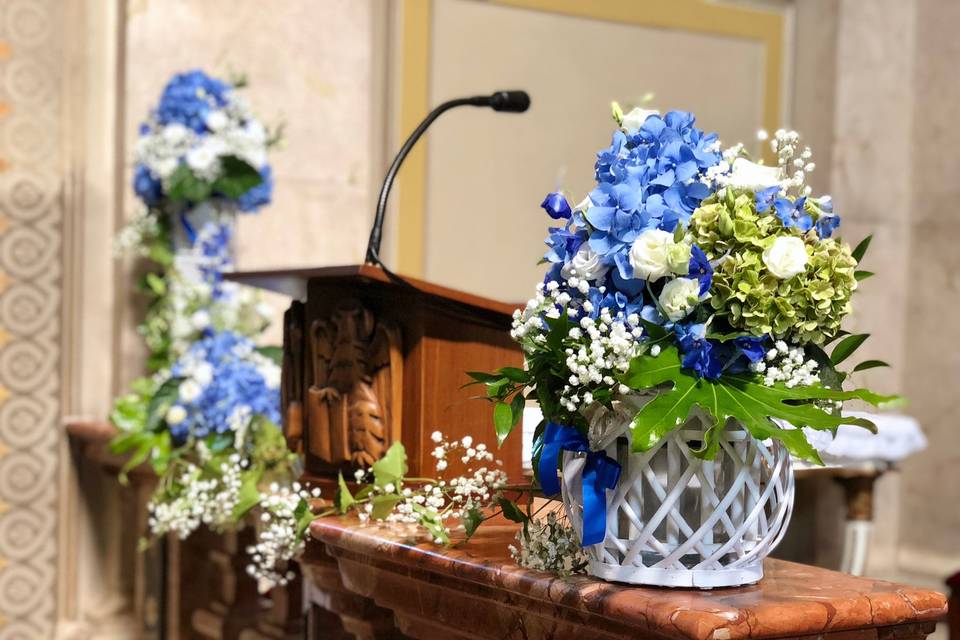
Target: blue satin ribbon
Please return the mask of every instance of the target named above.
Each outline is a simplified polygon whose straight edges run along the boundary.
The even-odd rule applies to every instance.
[[[583,529],[581,545],[585,547],[603,542],[606,534],[606,499],[605,490],[616,488],[621,472],[621,465],[601,451],[592,451],[585,436],[574,428],[549,422],[545,429],[541,456],[539,462],[539,476],[542,489],[547,496],[559,494],[560,488],[557,473],[559,457],[561,450],[587,453],[586,461],[582,477]]]
[[[190,245],[192,246],[196,243],[197,234],[195,230],[189,221],[187,216],[187,212],[182,212],[180,215],[180,220],[184,228],[188,238]]]

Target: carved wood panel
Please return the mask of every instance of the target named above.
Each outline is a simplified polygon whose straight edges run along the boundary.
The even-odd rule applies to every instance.
[[[403,356],[400,330],[394,323],[378,318],[357,300],[347,300],[340,303],[328,316],[313,320],[309,328],[311,380],[305,397],[307,424],[306,448],[310,455],[336,467],[346,464],[367,467],[381,457],[392,443],[400,438]]]
[[[304,326],[305,306],[302,302],[294,301],[285,313],[283,321],[283,351],[281,387],[281,405],[284,430],[289,448],[298,453],[302,452],[304,368]]]

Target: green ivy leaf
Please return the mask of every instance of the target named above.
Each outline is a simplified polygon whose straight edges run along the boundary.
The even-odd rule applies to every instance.
[[[497,402],[494,406],[494,421],[496,433],[498,441],[498,445],[501,445],[512,430],[514,425],[513,416],[513,412],[510,405],[502,402]]]
[[[295,511],[295,516],[297,520],[296,533],[298,539],[302,539],[304,534],[310,525],[317,517],[311,510],[307,501],[301,499]]]
[[[373,507],[370,513],[371,518],[377,520],[383,520],[390,514],[395,506],[404,499],[400,496],[395,494],[382,494],[371,498],[370,503]]]
[[[855,334],[846,337],[838,343],[831,354],[831,362],[836,366],[845,360],[856,351],[871,334]]]
[[[875,405],[883,405],[897,401],[896,397],[882,396],[863,389],[843,391],[814,386],[788,389],[782,385],[770,387],[757,383],[745,376],[726,375],[715,381],[697,379],[682,370],[679,353],[675,345],[665,346],[657,357],[646,355],[635,358],[622,382],[635,389],[659,388],[657,396],[637,413],[632,423],[634,451],[646,451],[653,447],[667,434],[700,412],[711,420],[702,448],[696,454],[709,460],[715,455],[720,434],[729,419],[737,420],[757,439],[775,438],[781,440],[793,455],[822,465],[818,454],[806,439],[800,427],[805,426],[821,430],[835,430],[840,424],[852,424],[870,429],[875,427],[867,420],[850,416],[839,416],[823,411],[809,401],[819,399],[842,400],[859,399]],[[782,419],[797,428],[783,429],[772,419]]]
[[[462,522],[468,539],[475,533],[477,529],[484,519],[482,512],[476,508],[471,508],[465,515]]]
[[[502,497],[498,501],[498,505],[501,509],[505,518],[513,522],[524,524],[530,519],[519,507],[515,502]]]
[[[261,495],[258,486],[262,473],[262,468],[255,466],[241,473],[241,485],[238,494],[238,500],[232,513],[234,520],[238,521],[244,517],[251,509],[259,503]]]
[[[235,199],[240,197],[251,189],[261,184],[263,179],[258,170],[247,162],[235,156],[225,156],[221,158],[222,175],[212,185],[212,190],[228,198]]]
[[[377,487],[384,487],[388,484],[396,484],[403,478],[407,471],[407,457],[403,446],[399,441],[393,443],[384,456],[372,464],[371,469],[374,475],[374,482]]]
[[[866,252],[869,247],[873,237],[872,234],[865,238],[856,246],[852,252],[852,256],[858,263],[861,262]]]
[[[338,487],[335,494],[334,501],[334,506],[340,514],[344,514],[356,502],[350,491],[345,481],[341,471],[338,475]]]
[[[256,352],[271,360],[273,362],[278,365],[282,365],[283,351],[282,347],[276,346],[260,346],[255,349]]]

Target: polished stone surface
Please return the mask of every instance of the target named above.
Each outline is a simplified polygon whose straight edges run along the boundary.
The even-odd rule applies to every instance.
[[[358,524],[352,519],[326,518],[314,522],[310,531],[338,561],[345,585],[353,591],[374,599],[379,605],[393,609],[402,631],[415,637],[499,637],[550,638],[573,637],[588,631],[592,638],[636,637],[640,634],[674,638],[713,639],[791,637],[842,633],[842,637],[923,637],[946,612],[946,598],[940,593],[888,582],[855,577],[805,565],[770,559],[765,562],[766,577],[755,586],[707,591],[631,587],[584,577],[559,578],[553,575],[521,569],[510,560],[507,546],[513,542],[517,525],[483,525],[471,542],[444,549],[391,526]]]

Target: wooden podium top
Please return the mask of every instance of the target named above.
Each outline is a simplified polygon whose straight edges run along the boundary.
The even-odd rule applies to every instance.
[[[225,274],[226,279],[243,284],[284,294],[296,299],[305,300],[307,295],[307,285],[309,281],[319,279],[331,283],[349,284],[354,283],[360,286],[375,284],[402,287],[408,285],[425,296],[450,300],[472,308],[511,315],[519,305],[501,302],[406,276],[400,276],[403,282],[396,282],[380,267],[368,264],[307,268],[249,271],[236,272]]]
[[[711,591],[628,586],[581,576],[566,578],[520,568],[510,558],[507,546],[512,543],[520,525],[485,523],[470,542],[450,549],[411,539],[394,527],[373,525],[361,526],[349,518],[322,518],[312,524],[311,533],[338,562],[345,584],[354,591],[358,587],[381,606],[392,609],[403,632],[417,638],[452,638],[602,639],[646,637],[721,640],[795,637],[853,640],[863,638],[924,638],[946,612],[946,598],[936,592],[775,559],[764,561],[765,578],[757,585]]]

